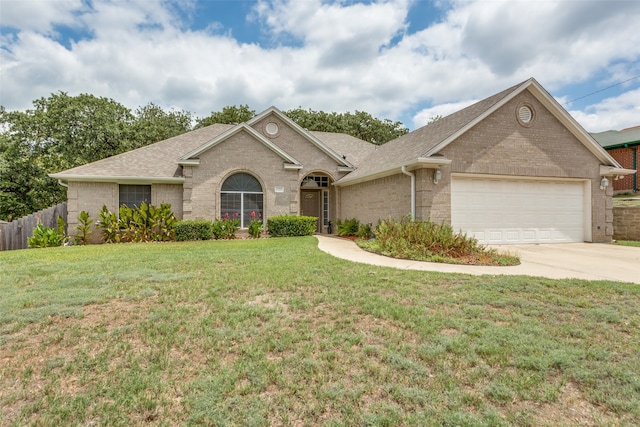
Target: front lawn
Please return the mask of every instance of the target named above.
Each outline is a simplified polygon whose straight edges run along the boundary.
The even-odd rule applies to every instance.
[[[631,284],[507,276],[472,276],[398,270],[348,262],[319,251],[314,237],[228,241],[107,245],[0,252],[0,425],[250,425],[263,426],[276,425],[466,425],[640,425],[640,287]]]

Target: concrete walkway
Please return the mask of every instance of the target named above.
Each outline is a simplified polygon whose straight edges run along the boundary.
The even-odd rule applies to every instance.
[[[543,277],[555,279],[575,278],[589,280],[606,280],[636,283],[640,284],[640,248],[605,244],[581,243],[526,245],[514,245],[495,247],[499,250],[520,256],[521,264],[517,266],[505,267],[473,266],[436,263],[396,259],[367,252],[361,249],[353,242],[347,239],[323,235],[317,235],[319,249],[336,257],[360,263],[403,269],[479,275],[523,275]]]

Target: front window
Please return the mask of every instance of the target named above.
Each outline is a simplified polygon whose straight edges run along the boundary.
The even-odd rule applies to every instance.
[[[140,206],[142,202],[149,204],[151,203],[151,185],[119,185],[119,206],[124,205],[132,209]]]
[[[263,190],[258,180],[254,177],[245,173],[237,173],[226,179],[221,188],[221,218],[229,217],[230,218],[239,217],[241,224],[241,228],[246,228],[250,224],[252,212],[257,217],[263,218]]]

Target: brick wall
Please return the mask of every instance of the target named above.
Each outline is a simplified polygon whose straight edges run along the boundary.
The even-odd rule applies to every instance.
[[[67,212],[68,235],[77,235],[75,228],[78,224],[77,218],[82,210],[87,211],[93,221],[91,225],[92,229],[91,243],[100,243],[100,230],[96,228],[96,224],[99,219],[99,213],[104,205],[112,212],[118,211],[119,203],[119,184],[113,183],[75,182],[71,180],[68,185],[67,194],[68,199]],[[152,204],[158,206],[163,203],[170,203],[173,211],[177,218],[182,218],[182,185],[152,184]]]
[[[101,242],[100,235],[100,230],[96,228],[96,224],[99,218],[99,213],[104,204],[109,210],[114,211],[118,208],[119,188],[117,183],[105,183],[81,182],[69,181],[67,192],[68,199],[67,212],[68,234],[73,235],[77,234],[75,228],[78,224],[77,218],[82,210],[87,211],[93,221],[91,225],[92,229],[91,243],[97,243]]]
[[[634,151],[636,156],[636,162],[640,162],[640,146],[625,148],[618,148],[607,151],[623,168],[630,169],[634,169],[633,161]],[[614,180],[612,182],[614,192],[618,193],[631,192],[635,190],[640,186],[640,182],[637,182],[637,173],[635,174],[636,180],[636,189],[634,189],[633,182],[634,175],[625,175],[622,179]],[[640,167],[636,164],[636,168]]]
[[[617,240],[640,240],[640,206],[624,207],[621,206],[613,208],[613,223],[614,233],[613,238]]]

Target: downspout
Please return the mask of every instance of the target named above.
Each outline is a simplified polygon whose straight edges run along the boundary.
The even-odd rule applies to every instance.
[[[411,214],[412,220],[416,220],[416,178],[414,173],[408,172],[406,166],[401,166],[401,172],[411,178]]]
[[[633,192],[637,192],[638,190],[638,185],[637,178],[638,174],[637,169],[637,154],[639,150],[637,146],[632,152],[633,153],[632,158],[632,169],[636,169],[636,173],[632,175],[632,188]]]

